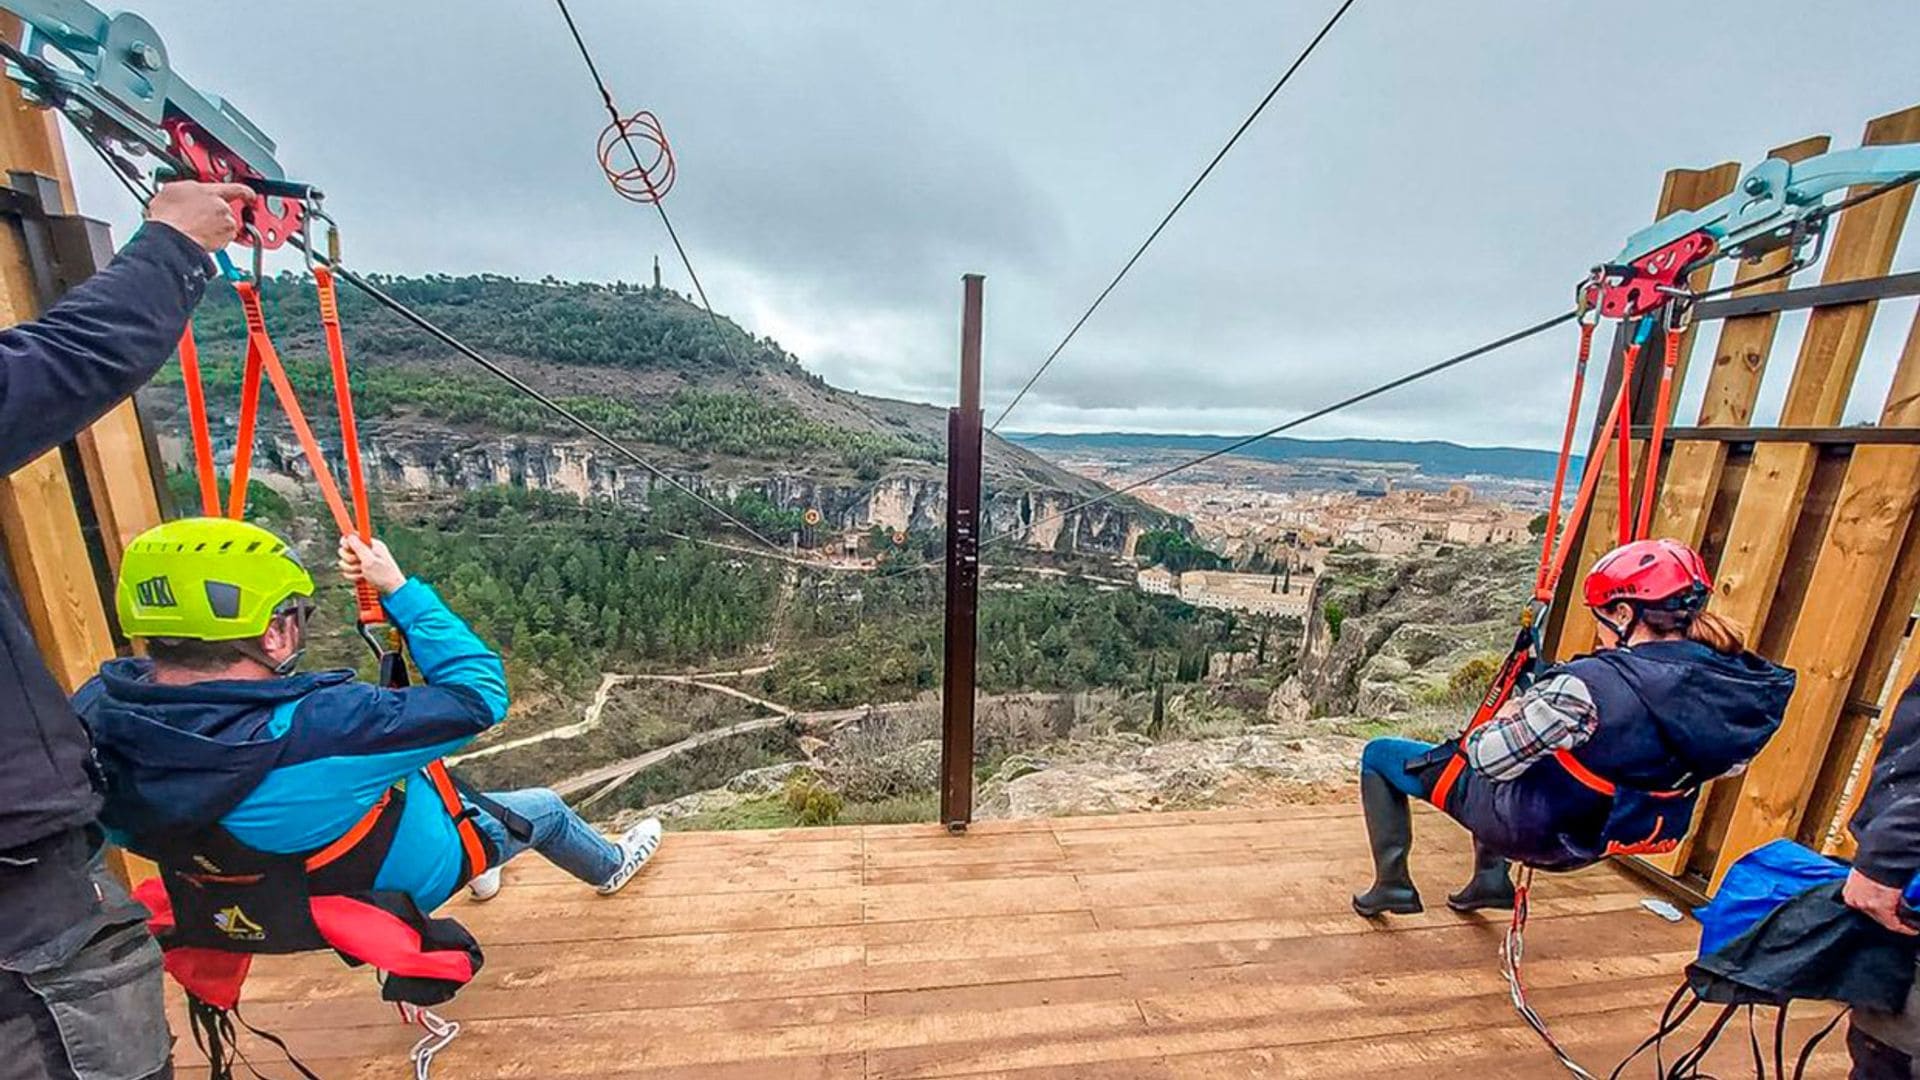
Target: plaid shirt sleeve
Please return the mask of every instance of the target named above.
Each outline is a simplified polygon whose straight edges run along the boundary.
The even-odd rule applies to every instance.
[[[1590,739],[1598,725],[1598,715],[1589,690],[1577,676],[1553,672],[1516,699],[1493,720],[1469,735],[1465,746],[1470,766],[1494,780],[1507,781],[1517,778],[1535,762],[1560,750],[1578,748]]]

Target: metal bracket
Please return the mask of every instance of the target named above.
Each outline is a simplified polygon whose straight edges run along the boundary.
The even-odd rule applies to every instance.
[[[274,143],[238,109],[218,97],[203,94],[172,70],[164,42],[150,23],[129,11],[108,16],[84,0],[0,0],[0,9],[18,17],[27,29],[21,46],[0,42],[7,76],[19,85],[27,102],[60,111],[119,168],[137,176],[138,168],[128,158],[152,157],[162,179],[183,177],[246,183],[259,193],[247,213],[266,247],[277,247],[298,232],[307,186],[288,181],[276,157]]]
[[[1696,210],[1674,212],[1631,236],[1613,263],[1630,264],[1698,232],[1712,239],[1718,253],[1731,258],[1752,259],[1784,246],[1800,246],[1824,230],[1827,213],[1826,196],[1849,187],[1897,182],[1920,174],[1920,143],[1855,148],[1819,155],[1794,164],[1775,157],[1759,163],[1742,178],[1734,192]]]

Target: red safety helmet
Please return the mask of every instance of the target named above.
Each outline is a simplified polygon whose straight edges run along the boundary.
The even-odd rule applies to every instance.
[[[1625,600],[1639,607],[1669,610],[1699,610],[1710,594],[1714,585],[1701,554],[1674,540],[1655,539],[1632,542],[1610,551],[1599,560],[1584,582],[1584,600],[1590,608],[1603,608]]]

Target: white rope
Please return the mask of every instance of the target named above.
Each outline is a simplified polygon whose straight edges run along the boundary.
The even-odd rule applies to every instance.
[[[1513,913],[1504,941],[1502,952],[1502,969],[1509,986],[1511,998],[1517,1013],[1532,1028],[1567,1071],[1582,1080],[1599,1080],[1583,1067],[1558,1043],[1544,1020],[1531,1006],[1521,974],[1521,965],[1524,952],[1524,937],[1534,873],[1533,867],[1522,866],[1516,891]]]
[[[459,1036],[461,1028],[457,1022],[446,1020],[429,1009],[400,1002],[397,1007],[404,1022],[420,1026],[427,1032],[409,1052],[409,1059],[414,1066],[415,1080],[430,1080],[430,1068],[433,1057],[448,1046]]]

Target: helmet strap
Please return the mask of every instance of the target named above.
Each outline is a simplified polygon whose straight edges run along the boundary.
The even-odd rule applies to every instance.
[[[1617,648],[1629,648],[1631,636],[1638,627],[1641,620],[1641,611],[1638,605],[1629,602],[1628,605],[1631,616],[1624,623],[1616,623],[1602,614],[1602,609],[1592,609],[1595,620],[1615,634],[1618,640]]]

